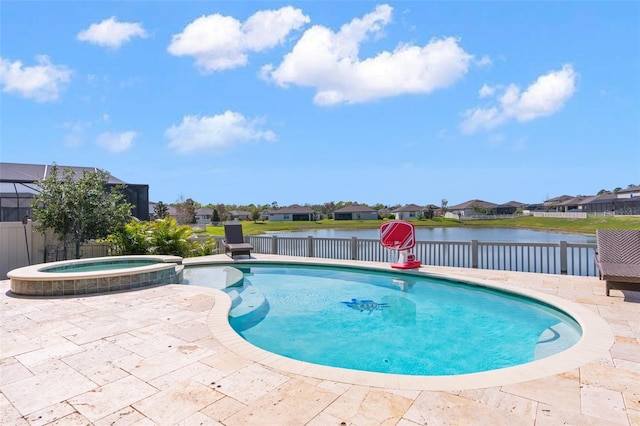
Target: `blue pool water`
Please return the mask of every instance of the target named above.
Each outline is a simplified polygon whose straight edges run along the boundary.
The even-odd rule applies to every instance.
[[[409,375],[452,375],[492,370],[522,364],[560,352],[574,345],[581,337],[580,327],[569,316],[554,308],[526,298],[467,284],[428,277],[381,271],[356,270],[340,268],[260,265],[240,268],[244,273],[243,286],[224,289],[233,299],[229,323],[241,336],[254,345],[283,356],[318,364],[368,371]],[[200,267],[199,280],[195,285],[207,285]]]
[[[92,262],[83,262],[71,263],[59,266],[40,268],[41,272],[63,273],[70,272],[88,272],[108,270],[139,267],[151,265],[163,262],[158,260],[128,259],[117,259],[115,260],[107,260]]]

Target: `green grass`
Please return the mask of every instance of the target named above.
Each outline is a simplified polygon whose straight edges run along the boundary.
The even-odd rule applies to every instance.
[[[434,228],[449,227],[488,227],[517,228],[591,235],[595,235],[596,229],[640,229],[640,216],[598,217],[579,219],[546,218],[529,216],[512,219],[492,220],[459,221],[452,219],[437,218],[432,220],[418,220],[410,221],[417,227],[430,227]],[[272,222],[268,221],[260,222],[247,221],[242,222],[244,235],[257,235],[267,232],[284,232],[323,229],[378,229],[383,220],[367,220],[337,221],[326,219],[317,222],[301,221],[292,222],[284,221]],[[219,236],[224,236],[224,229],[222,225],[218,226],[207,225],[206,232],[212,235]]]

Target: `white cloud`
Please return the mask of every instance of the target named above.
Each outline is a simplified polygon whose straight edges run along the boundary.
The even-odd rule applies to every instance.
[[[120,47],[126,42],[130,41],[134,37],[147,38],[147,32],[140,23],[118,22],[114,16],[97,24],[92,24],[86,29],[77,34],[78,41],[84,41],[104,47],[116,49]]]
[[[432,40],[424,46],[405,44],[398,45],[393,51],[384,51],[373,57],[362,59],[358,56],[361,43],[373,36],[379,36],[385,26],[391,22],[393,9],[387,5],[379,5],[373,11],[342,26],[337,33],[328,28],[316,25],[307,30],[277,68],[270,64],[262,68],[262,76],[283,87],[293,85],[313,87],[316,91],[314,102],[320,105],[367,102],[381,98],[406,94],[427,94],[435,90],[450,86],[466,74],[472,57],[459,46],[457,39],[451,37]]]
[[[18,61],[12,62],[0,57],[0,82],[3,92],[16,93],[26,98],[35,100],[39,102],[49,102],[57,100],[63,87],[71,80],[72,71],[65,66],[52,64],[47,55],[40,55],[36,57],[38,64],[33,66],[23,66],[22,62]]]
[[[488,66],[492,65],[492,60],[489,56],[485,55],[479,59],[475,59],[474,61],[477,66]]]
[[[298,29],[310,21],[309,17],[303,14],[301,10],[288,6],[275,10],[266,10],[257,12],[251,16],[243,23],[232,17],[218,14],[203,16],[188,24],[182,32],[173,36],[168,49],[169,53],[176,56],[193,56],[198,67],[205,72],[219,71],[244,66],[248,61],[248,52],[259,52],[283,43],[288,34],[292,31]]]
[[[277,137],[273,131],[260,129],[261,120],[247,120],[242,114],[231,111],[226,111],[222,114],[202,117],[194,116],[185,116],[180,124],[172,126],[166,130],[165,135],[170,141],[169,147],[179,153],[185,153],[194,151],[211,150],[228,147],[247,141],[258,140],[275,141]]]
[[[106,132],[99,135],[97,139],[97,144],[111,153],[120,153],[129,150],[133,145],[133,141],[138,136],[137,132],[131,131],[119,132],[121,133]]]
[[[493,96],[496,90],[496,86],[489,86],[485,84],[484,84],[479,91],[479,97],[482,98]]]
[[[571,65],[565,65],[559,70],[550,72],[541,76],[524,91],[514,84],[509,84],[497,98],[498,106],[474,108],[466,111],[461,126],[463,133],[470,134],[482,129],[492,129],[512,119],[521,122],[529,121],[554,114],[562,108],[568,99],[572,97],[576,90],[575,83],[577,74]],[[480,98],[496,95],[497,90],[490,90],[489,86],[484,85],[480,91]]]

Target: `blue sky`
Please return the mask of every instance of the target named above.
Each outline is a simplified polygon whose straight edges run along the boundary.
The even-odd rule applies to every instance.
[[[500,204],[514,200],[533,204],[558,195],[589,195],[640,182],[640,2],[534,2],[427,2],[312,1],[296,2],[230,1],[103,1],[3,1],[0,5],[0,160],[8,162],[100,167],[126,182],[150,185],[150,200],[171,203],[187,197],[203,204],[296,204],[350,201],[372,204],[440,204],[444,197],[452,206],[475,198]]]

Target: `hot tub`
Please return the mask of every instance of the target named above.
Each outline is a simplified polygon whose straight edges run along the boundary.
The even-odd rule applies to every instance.
[[[11,292],[18,295],[33,296],[55,296],[88,294],[131,289],[160,284],[181,283],[183,271],[182,258],[177,256],[141,256],[116,256],[62,261],[33,265],[12,270],[7,274],[11,281]]]

